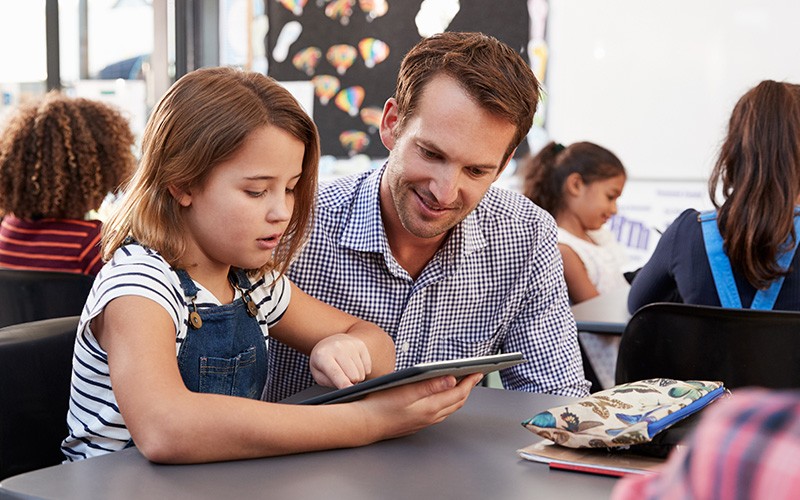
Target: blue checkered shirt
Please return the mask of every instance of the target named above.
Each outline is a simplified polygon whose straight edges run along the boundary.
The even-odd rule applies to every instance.
[[[298,287],[313,296],[355,316],[375,323],[389,333],[396,344],[397,370],[419,363],[507,352],[521,351],[529,362],[501,371],[501,379],[505,388],[582,397],[588,395],[588,383],[584,378],[574,319],[569,306],[561,259],[557,247],[556,226],[551,216],[524,197],[509,190],[491,187],[474,212],[452,230],[446,242],[415,280],[397,263],[389,248],[380,213],[379,186],[383,168],[336,180],[319,191],[315,225],[310,240],[290,269],[289,277]],[[264,398],[276,402],[312,384],[307,357],[270,339],[270,372]]]

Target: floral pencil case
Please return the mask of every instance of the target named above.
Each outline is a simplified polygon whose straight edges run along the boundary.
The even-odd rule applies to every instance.
[[[650,442],[656,435],[674,424],[695,413],[727,392],[722,382],[706,381],[683,381],[660,378],[622,384],[597,393],[564,406],[555,407],[542,412],[523,422],[523,426],[540,436],[565,447],[576,448],[621,447]]]

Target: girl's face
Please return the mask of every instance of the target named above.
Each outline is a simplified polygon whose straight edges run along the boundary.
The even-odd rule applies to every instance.
[[[184,190],[170,189],[184,209],[184,222],[187,233],[187,250],[181,264],[189,269],[212,271],[216,269],[227,271],[229,265],[253,270],[267,263],[287,227],[294,208],[293,190],[301,175],[304,155],[304,144],[293,136],[275,126],[265,126],[252,132],[234,155],[214,168],[203,185]]]
[[[626,179],[625,175],[621,174],[614,177],[598,180],[587,184],[582,181],[578,181],[578,186],[575,195],[568,200],[568,208],[578,219],[584,230],[594,230],[598,229],[617,213],[617,200],[622,193]]]

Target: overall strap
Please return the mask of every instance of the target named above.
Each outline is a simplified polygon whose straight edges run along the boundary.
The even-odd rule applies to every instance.
[[[249,291],[252,286],[251,282],[247,275],[246,271],[242,269],[238,268],[231,268],[231,278],[232,283],[240,288],[245,291]]]
[[[188,273],[184,269],[176,268],[175,271],[179,278],[183,291],[187,297],[196,297],[199,289]],[[229,278],[232,284],[247,292],[252,285],[244,270],[236,268],[231,270],[231,274]]]
[[[723,249],[723,241],[716,223],[716,214],[713,210],[699,214],[698,219],[702,225],[705,246],[721,305],[728,308],[741,308],[741,301],[735,283],[729,259]],[[773,308],[785,278],[785,276],[781,276],[773,281],[767,289],[757,290],[750,309],[770,310]],[[793,246],[780,254],[776,260],[781,269],[787,270],[796,252],[798,241],[796,238]],[[800,240],[800,212],[795,210],[794,225],[796,234]],[[789,244],[789,236],[785,245]]]
[[[753,302],[752,309],[762,309],[771,310],[774,306],[775,301],[785,279],[785,275],[781,275],[765,290],[759,290],[756,295]],[[777,257],[777,262],[781,270],[786,271],[791,263],[798,247],[798,239],[800,239],[800,213],[796,207],[794,215],[794,225],[796,238],[793,245]],[[787,240],[784,244],[787,248],[790,243],[789,236],[787,236]]]
[[[742,308],[741,301],[736,285],[729,259],[723,249],[723,241],[716,222],[716,211],[707,211],[699,214],[698,219],[702,226],[704,245],[721,305],[726,308]]]
[[[187,297],[196,297],[199,290],[198,288],[187,272],[183,269],[176,268],[175,271],[179,278],[182,288],[184,292]]]

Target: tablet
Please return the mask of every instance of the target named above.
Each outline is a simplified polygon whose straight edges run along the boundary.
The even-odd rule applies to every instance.
[[[308,405],[342,403],[356,400],[372,392],[386,389],[397,386],[446,375],[454,375],[457,379],[476,372],[485,374],[510,367],[525,362],[520,352],[493,355],[434,362],[422,363],[341,389],[335,389],[319,386],[303,391],[282,401],[284,403]]]

